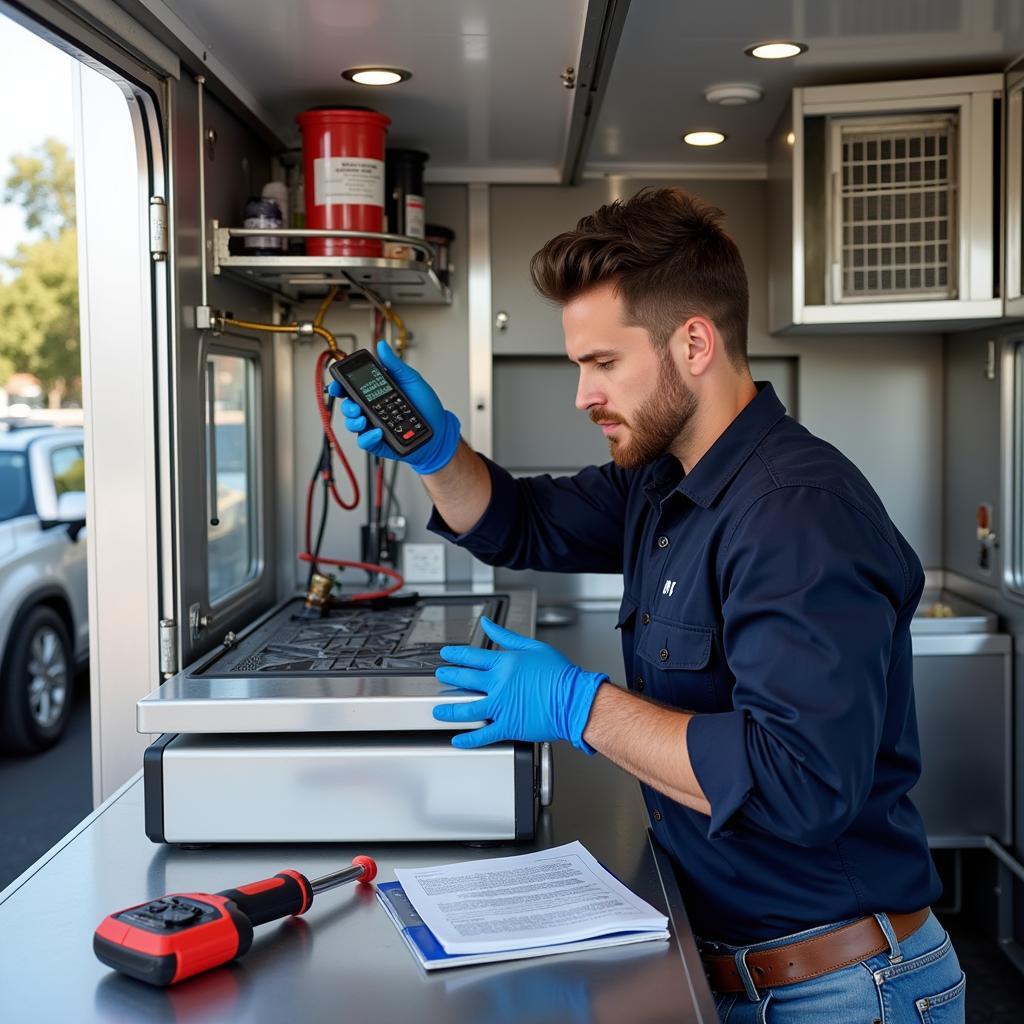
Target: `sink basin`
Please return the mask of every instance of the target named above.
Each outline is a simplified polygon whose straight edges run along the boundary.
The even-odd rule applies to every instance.
[[[976,633],[994,633],[997,628],[997,615],[947,590],[925,590],[912,622],[911,633],[918,635]],[[951,610],[953,615],[938,615],[929,613]]]

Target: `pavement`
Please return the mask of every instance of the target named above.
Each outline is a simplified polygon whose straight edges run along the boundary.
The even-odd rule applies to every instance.
[[[38,755],[0,758],[0,891],[30,866],[92,811],[90,711],[87,672],[82,672],[76,680],[75,703],[67,731],[54,747]]]

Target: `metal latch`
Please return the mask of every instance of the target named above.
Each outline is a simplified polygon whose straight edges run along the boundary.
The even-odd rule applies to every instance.
[[[151,258],[155,261],[164,261],[167,256],[168,248],[167,244],[168,230],[167,205],[163,197],[157,196],[151,196],[149,201],[150,207],[150,234]]]
[[[195,603],[189,607],[189,623],[191,640],[194,642],[199,639],[203,631],[204,631],[213,624],[214,618],[213,614],[205,615],[201,614],[201,607],[199,603]]]

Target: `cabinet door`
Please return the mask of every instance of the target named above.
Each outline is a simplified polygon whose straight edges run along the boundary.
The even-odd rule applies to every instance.
[[[1006,178],[1005,269],[1005,307],[1007,316],[1024,316],[1024,70],[1007,76]]]
[[[580,218],[592,212],[611,198],[606,181],[590,181],[576,188],[512,186],[497,186],[490,189],[493,338],[494,355],[564,354],[560,309],[537,294],[530,279],[529,266],[532,255],[559,232],[573,229]]]

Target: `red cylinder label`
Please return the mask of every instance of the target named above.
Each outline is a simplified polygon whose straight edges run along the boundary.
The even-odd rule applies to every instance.
[[[384,162],[379,160],[349,156],[331,156],[314,159],[314,201],[315,205],[350,204],[384,206]]]

